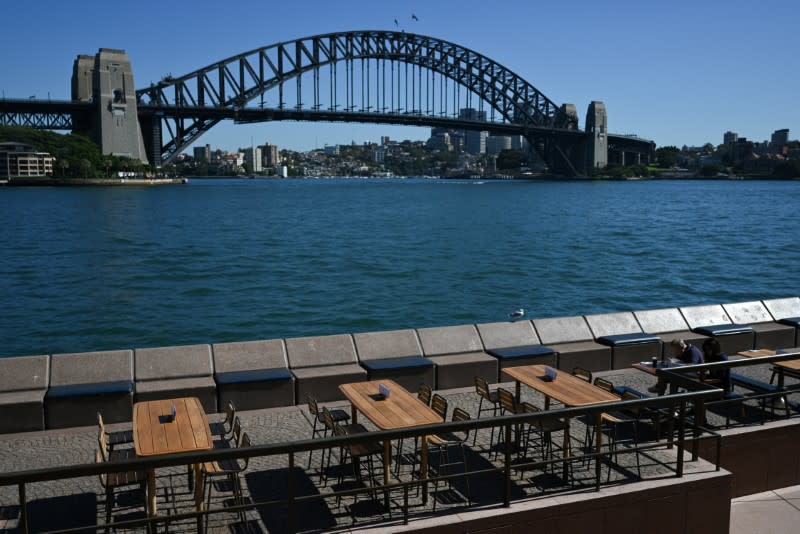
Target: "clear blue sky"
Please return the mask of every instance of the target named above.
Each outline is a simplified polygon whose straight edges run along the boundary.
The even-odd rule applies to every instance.
[[[0,34],[0,88],[7,97],[69,98],[72,61],[78,53],[95,53],[99,47],[124,48],[132,59],[136,83],[141,88],[169,73],[178,76],[230,56],[279,41],[333,31],[364,29],[394,29],[395,17],[405,31],[440,37],[479,51],[521,75],[557,103],[576,103],[582,126],[586,108],[592,99],[606,102],[611,132],[634,133],[663,145],[721,144],[723,131],[732,130],[753,140],[767,140],[774,129],[791,128],[790,138],[800,138],[800,55],[797,48],[800,23],[795,0],[675,0],[668,2],[618,1],[432,1],[273,1],[263,0],[174,2],[143,0],[135,2],[32,0],[28,2],[6,2]],[[199,141],[228,149],[267,141],[300,151],[324,144],[377,141],[381,134],[399,138],[428,138],[427,129],[343,124],[283,123],[237,126],[227,122],[212,129]]]

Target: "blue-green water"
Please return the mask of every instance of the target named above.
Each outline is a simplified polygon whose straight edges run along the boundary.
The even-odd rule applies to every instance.
[[[491,182],[338,179],[267,181],[192,181],[189,185],[134,188],[0,188],[0,356],[272,338],[505,320],[509,312],[522,306],[530,318],[800,295],[800,249],[796,232],[800,181]]]

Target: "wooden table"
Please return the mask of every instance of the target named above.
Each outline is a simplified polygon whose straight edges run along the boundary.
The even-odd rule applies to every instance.
[[[663,362],[659,360],[656,368],[653,367],[651,362],[636,362],[631,366],[636,369],[647,373],[651,375],[656,375],[656,369],[666,369],[680,367],[686,365],[681,362],[663,361]]]
[[[782,389],[784,386],[784,371],[800,371],[800,359],[790,360],[775,362],[773,364],[778,372],[778,387]],[[750,358],[776,355],[776,351],[771,349],[752,349],[739,352],[736,354],[741,356]],[[793,352],[792,348],[787,350]]]
[[[584,380],[563,371],[559,371],[556,378],[551,381],[544,380],[546,365],[530,365],[505,368],[501,371],[516,381],[515,393],[517,404],[520,400],[522,383],[544,394],[545,400],[545,410],[549,409],[551,398],[569,407],[585,406],[609,402],[619,401],[621,397],[595,386]],[[596,431],[596,450],[600,453],[602,445],[602,413],[598,413],[595,419]],[[569,458],[569,426],[568,424],[564,434],[562,447],[565,460]],[[568,472],[567,462],[564,462],[564,476],[566,479]]]
[[[359,411],[377,427],[382,430],[398,429],[443,422],[441,417],[414,395],[392,380],[385,379],[339,385],[339,389],[351,402],[352,418],[353,424],[357,421]],[[427,479],[428,459],[428,446],[426,436],[422,436],[421,444],[420,478]],[[384,485],[388,485],[391,459],[391,440],[385,440],[383,453],[384,473]],[[379,395],[379,383],[390,389],[390,396],[384,399]],[[423,484],[423,501],[427,501],[427,484]]]
[[[134,445],[137,456],[148,457],[195,451],[209,450],[213,448],[213,442],[206,414],[198,398],[194,397],[148,401],[135,403],[133,407],[133,429]],[[155,469],[149,469],[147,483],[148,505],[148,515],[156,516]],[[195,480],[194,488],[197,510],[201,512],[203,506],[201,465],[196,463],[193,467]],[[176,414],[174,421],[168,421],[174,403]]]

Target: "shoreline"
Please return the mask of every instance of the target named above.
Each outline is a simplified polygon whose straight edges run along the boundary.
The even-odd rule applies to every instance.
[[[188,178],[100,178],[72,179],[50,178],[40,178],[29,178],[11,179],[2,184],[11,187],[61,186],[63,187],[76,186],[132,186],[155,185],[169,185],[184,184],[188,183]]]

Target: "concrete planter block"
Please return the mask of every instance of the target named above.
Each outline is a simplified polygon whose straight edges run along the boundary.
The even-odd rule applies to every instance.
[[[606,336],[623,334],[638,333],[643,332],[632,311],[615,313],[588,315],[585,318],[595,338]]]
[[[680,310],[691,330],[702,327],[714,325],[731,324],[731,320],[721,305],[702,305],[700,306],[682,307]]]
[[[481,339],[486,350],[536,345],[541,343],[530,321],[520,321],[516,322],[503,322],[482,324],[478,324],[477,327]]]
[[[470,386],[474,384],[474,376],[497,377],[498,373],[498,364],[495,358],[483,352],[484,348],[475,325],[460,325],[456,326],[426,328],[417,330],[424,354],[436,364],[436,389],[447,389]]]
[[[50,357],[45,355],[0,358],[0,433],[10,433],[40,430],[45,429],[44,412],[44,397],[49,381],[49,373]]]
[[[594,372],[609,370],[613,367],[611,359],[612,352],[610,347],[601,345],[592,341],[579,342],[547,345],[558,352],[558,368],[567,372],[571,372],[576,367],[580,367]]]
[[[45,407],[47,428],[59,428],[95,425],[97,420],[96,413],[100,411],[106,423],[113,423],[130,421],[132,414],[133,388],[133,351],[128,350],[82,353],[60,354],[51,356],[51,365],[50,389],[46,397]]]
[[[411,392],[415,392],[420,384],[425,384],[432,387],[435,385],[435,367],[431,361],[423,358],[421,345],[414,329],[353,334],[353,336],[361,366],[367,368],[369,380],[392,379]]]
[[[744,324],[750,324],[772,322],[773,320],[766,307],[759,301],[724,304],[723,308],[733,323]]]
[[[611,369],[622,369],[630,367],[633,363],[649,359],[655,356],[660,357],[662,353],[661,340],[651,335],[654,339],[650,341],[645,340],[649,332],[643,331],[632,311],[616,313],[589,315],[585,317],[595,337],[604,345],[610,345],[612,350],[611,361]],[[643,334],[642,339],[628,343],[624,342],[612,343],[605,342],[607,338],[622,337],[634,334]]]
[[[785,298],[766,300],[762,301],[774,320],[777,320],[789,317],[800,317],[800,297],[788,297],[790,298]]]
[[[678,308],[668,308],[662,309],[635,311],[633,313],[643,331],[644,332],[661,335],[665,333],[689,331],[689,327]]]
[[[296,378],[296,403],[304,403],[309,393],[322,402],[344,399],[337,386],[344,383],[363,381],[367,379],[367,372],[359,366],[352,336],[347,334],[325,336],[285,339],[288,361],[292,372]]]
[[[722,306],[734,323],[747,324],[751,325],[755,334],[753,343],[755,348],[769,348],[774,349],[794,346],[795,334],[795,327],[776,323],[764,304],[759,301],[727,304]]]
[[[288,371],[288,362],[283,340],[261,340],[256,341],[215,344],[212,347],[215,380],[217,384],[218,406],[222,409],[232,400],[237,409],[247,410],[295,405],[294,395],[295,387],[293,375]]]
[[[594,337],[584,317],[578,316],[570,317],[535,319],[533,321],[534,326],[542,344],[552,347],[555,344],[575,342],[591,341]]]
[[[151,400],[194,396],[199,398],[207,413],[217,412],[216,385],[212,377],[213,365],[210,345],[198,345],[135,349],[134,358],[136,389],[135,401]]]

